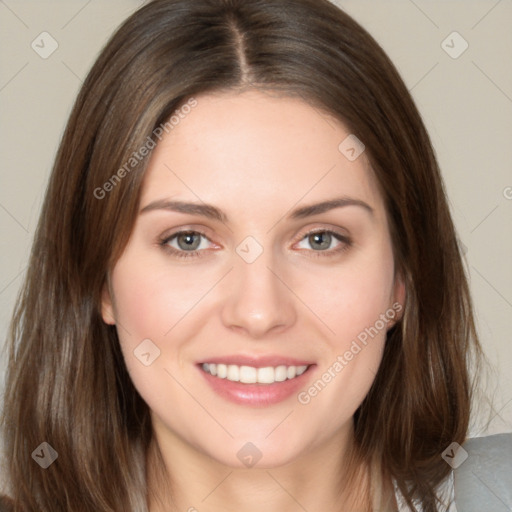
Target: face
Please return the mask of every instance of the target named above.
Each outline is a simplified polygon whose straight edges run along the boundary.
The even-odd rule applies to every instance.
[[[260,458],[256,466],[273,467],[297,460],[351,429],[352,417],[371,386],[383,355],[386,333],[400,315],[404,287],[395,276],[393,254],[384,205],[364,152],[354,160],[357,148],[344,125],[298,99],[277,97],[253,91],[240,94],[212,94],[197,97],[197,105],[162,139],[153,152],[143,185],[139,214],[127,246],[110,275],[110,291],[104,290],[103,319],[116,325],[125,361],[135,387],[149,406],[157,439],[163,445],[190,450],[236,468]]]

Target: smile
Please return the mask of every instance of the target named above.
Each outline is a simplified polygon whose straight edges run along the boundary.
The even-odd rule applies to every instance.
[[[232,382],[239,382],[245,384],[271,384],[293,379],[303,374],[307,369],[308,365],[296,366],[291,366],[281,365],[274,367],[270,366],[257,368],[251,366],[228,364],[202,363],[202,367],[203,371],[211,375],[220,379],[226,379]]]
[[[200,363],[196,367],[212,391],[222,399],[240,405],[252,407],[266,407],[283,402],[297,395],[300,390],[305,388],[313,376],[316,364],[307,362],[307,360],[294,360],[290,358],[279,356],[269,356],[257,358],[233,355]]]

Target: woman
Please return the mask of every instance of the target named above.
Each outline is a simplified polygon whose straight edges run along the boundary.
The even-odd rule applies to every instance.
[[[397,71],[374,40],[346,14],[324,0],[154,0],[127,19],[102,52],[79,93],[58,153],[32,252],[30,268],[13,321],[4,426],[13,511],[38,511],[311,510],[447,510],[453,498],[451,467],[443,452],[466,441],[473,384],[467,370],[480,356],[467,283],[436,160],[421,118]]]

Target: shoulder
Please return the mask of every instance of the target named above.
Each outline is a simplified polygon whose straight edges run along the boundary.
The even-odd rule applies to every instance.
[[[508,433],[470,439],[461,447],[465,452],[457,453],[457,458],[462,461],[454,471],[454,477],[455,499],[458,509],[468,512],[487,510],[497,511],[507,511],[512,510],[512,433]]]

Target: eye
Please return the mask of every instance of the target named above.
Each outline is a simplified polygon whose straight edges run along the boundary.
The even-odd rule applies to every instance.
[[[296,246],[300,249],[311,249],[317,253],[327,253],[321,255],[332,255],[332,253],[338,253],[349,248],[351,244],[351,240],[346,236],[336,232],[328,230],[318,230],[306,234]],[[322,254],[315,254],[319,256]]]
[[[212,243],[203,233],[191,230],[177,232],[160,240],[159,244],[166,250],[179,257],[185,257],[200,256],[202,250],[209,249]]]

